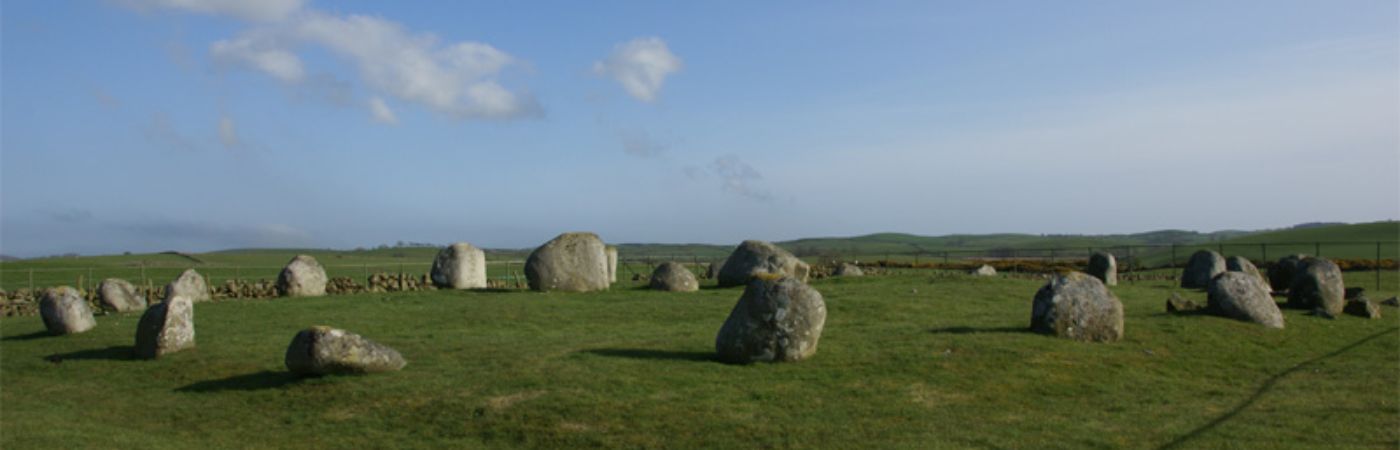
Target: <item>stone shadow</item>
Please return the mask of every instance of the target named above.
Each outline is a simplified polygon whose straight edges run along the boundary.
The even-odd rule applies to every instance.
[[[1011,326],[995,327],[977,327],[957,326],[955,327],[945,327],[929,329],[929,332],[935,334],[968,334],[991,333],[1029,333],[1031,332],[1028,326],[1023,326],[1015,327]]]
[[[583,350],[582,352],[601,356],[653,360],[672,360],[706,362],[719,362],[717,355],[713,352],[681,351],[643,349],[604,348],[606,349],[597,349]]]
[[[25,341],[39,339],[46,337],[56,336],[46,331],[39,331],[21,335],[9,336],[2,339],[5,341]]]
[[[297,383],[304,378],[290,372],[265,370],[258,372],[233,376],[221,379],[202,381],[175,389],[176,392],[189,392],[200,393],[230,391],[250,391],[277,388]]]
[[[44,357],[44,360],[56,364],[69,360],[116,360],[120,361],[137,359],[134,353],[134,346],[114,346],[98,349],[83,350],[74,352],[48,355]]]

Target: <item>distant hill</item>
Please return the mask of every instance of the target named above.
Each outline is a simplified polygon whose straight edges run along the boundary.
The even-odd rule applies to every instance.
[[[16,261],[21,260],[21,258],[0,254],[0,261]]]

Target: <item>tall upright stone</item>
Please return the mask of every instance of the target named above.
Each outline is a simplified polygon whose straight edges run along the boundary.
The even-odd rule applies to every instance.
[[[1284,328],[1284,318],[1276,303],[1270,295],[1268,286],[1260,280],[1257,274],[1252,274],[1242,271],[1228,271],[1213,279],[1208,290],[1207,310],[1216,315],[1259,324],[1272,328]]]
[[[433,284],[440,288],[461,289],[477,289],[487,287],[486,261],[484,251],[464,242],[457,242],[443,248],[435,257],[431,271],[431,277]]]
[[[810,273],[810,266],[787,251],[771,243],[755,240],[746,240],[737,247],[727,259],[718,274],[718,286],[723,287],[746,285],[756,276],[764,274],[786,276],[794,278],[800,282],[805,283]]]
[[[750,281],[741,297],[722,326],[716,338],[716,350],[721,360],[733,363],[774,362],[791,362],[805,359],[816,353],[826,316],[826,308],[820,293],[794,277],[766,274],[760,274]]]
[[[619,256],[617,247],[613,246],[605,246],[605,250],[607,259],[607,264],[609,276],[609,283],[617,283],[618,256]]]
[[[1106,286],[1113,286],[1117,285],[1117,268],[1116,259],[1113,254],[1105,252],[1094,252],[1090,257],[1087,272],[1090,275],[1101,280]]]
[[[1192,255],[1182,273],[1180,284],[1181,288],[1200,289],[1208,288],[1211,280],[1217,275],[1226,271],[1225,260],[1218,252],[1207,250],[1199,250]]]
[[[147,309],[138,323],[134,351],[137,357],[147,359],[155,359],[167,354],[195,347],[195,334],[193,318],[193,303],[188,297],[176,296]]]
[[[1283,292],[1288,290],[1291,286],[1295,276],[1302,268],[1303,263],[1309,256],[1302,254],[1293,254],[1281,258],[1270,267],[1268,271],[1268,279],[1272,289],[1275,292]]]
[[[99,301],[105,309],[118,312],[124,312],[139,311],[145,309],[147,305],[147,298],[135,286],[125,280],[117,278],[109,278],[102,281],[98,289]]]
[[[526,260],[525,273],[531,289],[538,291],[563,291],[584,292],[608,289],[609,285],[608,263],[604,244],[596,234],[584,232],[571,232],[562,234],[533,251]]]
[[[95,320],[88,304],[76,290],[67,286],[45,290],[39,305],[40,314],[47,330],[50,334],[57,335],[75,334],[85,332],[96,326]]]
[[[276,285],[277,289],[283,296],[302,297],[315,297],[325,295],[328,278],[324,269],[315,258],[309,255],[297,255],[286,265],[280,273]]]
[[[1288,307],[1313,310],[1331,317],[1338,317],[1345,307],[1345,288],[1341,271],[1336,264],[1327,259],[1319,257],[1310,257],[1303,260],[1300,270],[1295,274],[1288,292]]]
[[[1254,264],[1246,257],[1238,256],[1231,256],[1226,259],[1226,266],[1227,272],[1236,272],[1243,273],[1250,276],[1259,283],[1260,283],[1266,294],[1270,293],[1272,290],[1270,283],[1260,272]]]
[[[198,272],[193,269],[187,269],[178,277],[166,286],[164,298],[168,300],[177,296],[184,296],[188,298],[193,302],[201,302],[211,300],[210,292],[205,280]]]
[[[1109,342],[1121,340],[1123,333],[1123,306],[1113,293],[1097,278],[1081,272],[1069,272],[1055,277],[1038,291],[1034,297],[1030,331],[1081,341],[1094,342]]]

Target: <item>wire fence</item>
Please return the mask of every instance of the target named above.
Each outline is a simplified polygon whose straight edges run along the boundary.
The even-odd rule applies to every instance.
[[[1374,271],[1376,287],[1380,287],[1382,271],[1397,271],[1396,260],[1400,258],[1400,241],[1355,241],[1351,242],[1293,242],[1182,244],[1138,244],[1134,245],[1030,248],[928,249],[912,247],[906,250],[876,252],[856,250],[809,249],[799,246],[788,249],[811,264],[824,265],[845,262],[861,265],[914,270],[960,270],[989,262],[1014,274],[1040,274],[1084,265],[1093,253],[1103,252],[1115,255],[1120,273],[1130,274],[1169,273],[1184,266],[1193,252],[1211,250],[1226,256],[1243,256],[1265,269],[1279,258],[1296,253],[1331,258],[1347,271]],[[229,282],[271,282],[276,280],[283,266],[208,264],[155,264],[137,263],[119,266],[11,268],[16,262],[0,264],[0,290],[31,289],[65,285],[92,290],[106,278],[120,278],[141,286],[164,285],[188,268],[195,268],[211,286]],[[669,261],[681,262],[702,275],[708,264],[723,264],[723,258],[709,254],[656,254],[622,255],[615,271],[618,281],[646,281],[657,265]],[[365,280],[376,274],[425,277],[431,269],[431,260],[323,265],[329,277]],[[487,278],[505,286],[525,286],[524,260],[492,260],[487,262]]]

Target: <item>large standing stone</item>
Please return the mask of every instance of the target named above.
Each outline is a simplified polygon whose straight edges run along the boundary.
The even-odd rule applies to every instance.
[[[135,286],[125,280],[116,278],[109,278],[102,281],[98,289],[99,299],[102,305],[106,309],[118,312],[138,311],[146,308],[147,300],[144,295],[137,290]]]
[[[1057,276],[1038,291],[1034,298],[1031,325],[1032,332],[1048,334],[1081,341],[1108,342],[1120,340],[1123,334],[1123,306],[1113,293],[1097,278],[1080,272],[1073,272]]]
[[[45,290],[39,306],[41,317],[49,333],[55,335],[77,334],[87,331],[96,326],[94,318],[88,304],[76,290],[67,286]]]
[[[994,276],[998,274],[995,268],[989,265],[983,264],[977,268],[970,271],[969,274],[975,276]]]
[[[718,286],[723,287],[745,285],[756,276],[762,274],[781,275],[795,278],[800,282],[806,283],[810,272],[809,265],[785,250],[767,242],[755,240],[745,240],[733,251],[718,274]]]
[[[1252,322],[1273,328],[1284,328],[1284,318],[1276,303],[1269,294],[1268,286],[1262,282],[1258,276],[1241,271],[1229,271],[1214,278],[1208,290],[1207,308],[1213,314],[1244,321]]]
[[[616,283],[617,279],[618,257],[618,249],[613,246],[606,246],[605,249],[607,260],[607,265],[610,283]]]
[[[1117,270],[1116,259],[1113,254],[1104,252],[1094,252],[1090,257],[1087,272],[1090,275],[1101,280],[1106,286],[1113,286],[1117,285]]]
[[[433,284],[441,288],[462,289],[478,289],[487,287],[487,268],[484,251],[464,242],[456,242],[439,251],[434,260],[431,270],[431,277]]]
[[[1226,268],[1227,272],[1235,272],[1244,273],[1253,277],[1262,287],[1265,293],[1268,294],[1272,292],[1272,288],[1267,279],[1262,275],[1254,264],[1247,258],[1240,256],[1231,256],[1226,259]]]
[[[858,265],[847,263],[839,263],[833,270],[832,275],[836,276],[855,277],[860,277],[865,275],[863,270]]]
[[[562,234],[533,251],[527,258],[525,272],[531,289],[539,291],[567,291],[582,292],[608,289],[610,283],[607,259],[604,244],[598,236],[592,233],[582,233],[576,232]]]
[[[1296,274],[1301,270],[1303,262],[1309,256],[1302,254],[1293,254],[1279,259],[1268,271],[1268,279],[1272,289],[1275,292],[1284,292],[1290,288]]]
[[[297,255],[286,265],[279,275],[276,286],[278,291],[284,296],[298,296],[313,297],[325,295],[328,278],[324,269],[315,258],[309,255]]]
[[[816,352],[826,316],[826,308],[820,293],[796,278],[787,276],[759,275],[751,281],[719,331],[716,340],[716,350],[721,360],[734,363],[798,361],[809,357]]]
[[[1332,318],[1341,314],[1345,303],[1345,291],[1342,273],[1336,264],[1324,258],[1311,257],[1304,260],[1300,269],[1294,276],[1288,291],[1288,307],[1321,311]]]
[[[698,290],[698,282],[693,273],[682,264],[675,262],[666,262],[657,267],[652,273],[650,281],[650,288],[656,290],[682,292],[692,292]]]
[[[198,272],[193,269],[187,269],[176,279],[166,286],[164,299],[168,300],[177,296],[184,296],[195,302],[209,301],[211,299],[209,290],[205,280]]]
[[[195,334],[193,318],[193,303],[188,297],[176,296],[149,308],[142,316],[138,325],[134,349],[138,358],[154,359],[167,354],[177,352],[195,346]]]
[[[710,263],[707,268],[706,275],[706,279],[714,280],[718,278],[719,273],[723,266],[726,260],[718,260]]]
[[[1225,260],[1219,253],[1208,250],[1202,250],[1196,252],[1192,255],[1183,271],[1180,284],[1181,288],[1200,289],[1205,289],[1209,287],[1211,279],[1226,271]]]
[[[291,342],[285,354],[285,365],[293,373],[304,375],[348,374],[396,371],[405,366],[406,362],[396,350],[369,340],[353,333],[324,326],[317,326],[300,331]]]

